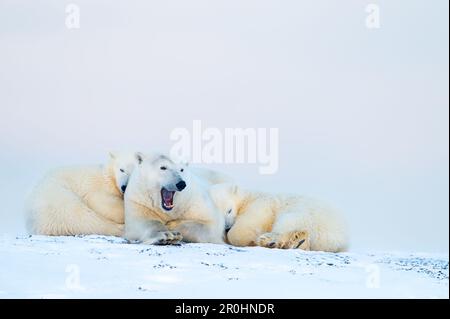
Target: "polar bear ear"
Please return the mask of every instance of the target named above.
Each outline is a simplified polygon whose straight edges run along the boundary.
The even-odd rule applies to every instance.
[[[115,151],[111,151],[110,150],[109,155],[111,159],[115,159],[117,156],[117,152]]]
[[[136,161],[137,159],[138,164],[141,164],[143,161],[145,157],[143,153],[139,152],[136,152],[135,155]]]
[[[238,186],[236,185],[232,185],[230,188],[231,195],[232,194],[237,194],[239,189],[238,190]]]
[[[182,161],[181,164],[182,165],[185,167],[188,167],[189,166],[189,162],[187,161]]]
[[[182,166],[187,167],[189,163],[189,161],[186,157],[182,157],[177,155],[170,154],[169,157],[170,160],[175,163]]]

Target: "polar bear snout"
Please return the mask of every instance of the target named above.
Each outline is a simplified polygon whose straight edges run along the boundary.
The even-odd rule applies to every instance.
[[[127,185],[123,185],[119,188],[121,188],[122,193],[126,193],[125,192]]]
[[[185,189],[186,188],[186,184],[184,180],[180,180],[182,181],[179,181],[176,185],[178,191],[181,191]]]

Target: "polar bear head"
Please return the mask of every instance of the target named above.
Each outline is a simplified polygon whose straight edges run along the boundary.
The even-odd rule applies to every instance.
[[[110,160],[109,165],[113,175],[116,186],[120,193],[124,194],[128,184],[129,178],[135,167],[137,163],[135,153],[131,152],[115,152],[109,152]]]
[[[237,185],[228,183],[223,183],[211,186],[210,191],[210,195],[215,205],[218,209],[225,217],[225,230],[228,231],[234,224],[236,220],[238,213],[240,202],[239,189]]]
[[[167,156],[160,154],[148,154],[136,153],[136,159],[138,163],[135,172],[132,177],[133,188],[133,192],[138,192],[146,203],[150,205],[152,209],[159,210],[166,213],[172,210],[178,211],[177,206],[181,206],[185,204],[187,199],[186,188],[189,190],[189,179],[186,173],[187,164],[180,164],[176,163]]]

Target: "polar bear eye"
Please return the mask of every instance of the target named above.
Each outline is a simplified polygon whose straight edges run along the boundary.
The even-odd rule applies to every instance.
[[[232,209],[229,209],[227,213],[227,214],[231,214],[232,213]]]
[[[180,168],[180,172],[183,172],[184,171],[183,167],[181,170]]]
[[[124,170],[122,169],[120,169],[120,172],[124,173]]]
[[[161,170],[165,170],[168,168],[165,166],[161,166],[160,168]]]

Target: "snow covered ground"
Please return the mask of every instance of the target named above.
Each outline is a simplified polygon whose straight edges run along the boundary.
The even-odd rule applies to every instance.
[[[348,298],[449,298],[449,268],[448,255],[396,253],[375,253],[371,254],[306,252],[298,250],[273,250],[257,247],[240,248],[224,245],[202,244],[185,244],[178,246],[150,246],[138,244],[128,244],[121,238],[98,236],[72,237],[48,237],[42,236],[14,237],[2,236],[0,240],[0,298]]]

